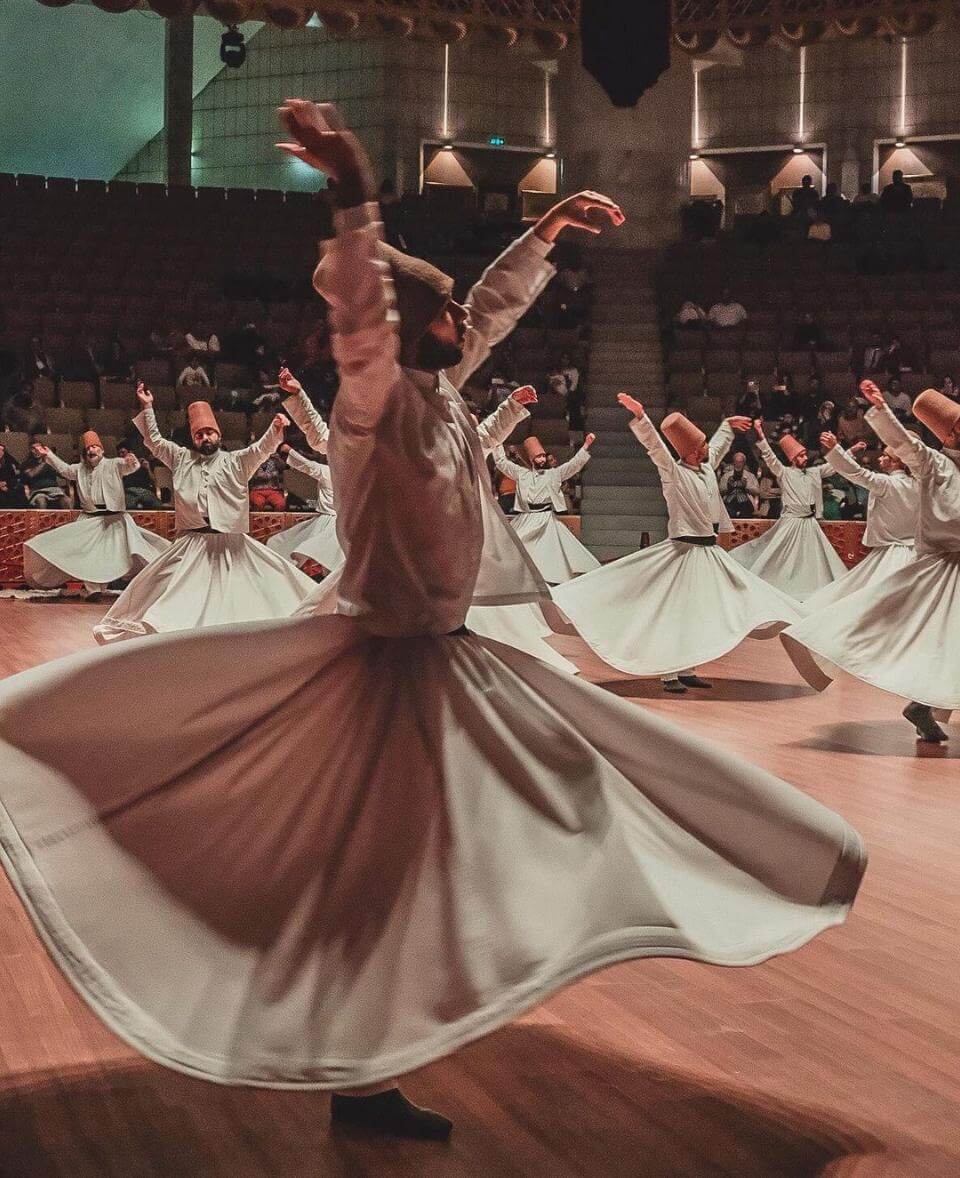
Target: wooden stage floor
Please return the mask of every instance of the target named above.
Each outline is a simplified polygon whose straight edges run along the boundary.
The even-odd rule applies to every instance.
[[[324,1094],[225,1089],[181,1077],[139,1059],[100,1025],[48,962],[4,877],[0,881],[0,1174],[5,1178],[363,1178],[368,1175],[414,1178],[689,1178],[831,1175],[960,1176],[960,726],[948,748],[921,757],[896,700],[845,678],[819,697],[801,685],[778,642],[749,643],[710,668],[715,690],[671,699],[649,681],[605,678],[577,639],[556,639],[556,645],[612,690],[739,752],[800,786],[850,819],[866,839],[872,860],[851,921],[793,955],[747,970],[723,970],[675,960],[623,964],[574,985],[532,1015],[408,1079],[411,1095],[451,1113],[457,1126],[450,1145],[380,1144],[331,1136]],[[1,601],[0,676],[93,643],[89,628],[105,607],[89,604]]]

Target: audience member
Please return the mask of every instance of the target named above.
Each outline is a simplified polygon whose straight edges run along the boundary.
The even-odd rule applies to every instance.
[[[283,488],[283,474],[285,467],[283,460],[275,453],[267,458],[256,471],[250,481],[249,500],[251,509],[255,511],[272,511],[281,512],[285,510],[286,500]]]
[[[887,351],[884,346],[881,332],[873,332],[870,343],[865,347],[862,358],[860,371],[857,375],[858,380],[865,376],[874,375],[886,371]]]
[[[127,508],[131,510],[156,510],[162,507],[149,461],[143,454],[136,454],[140,461],[140,466],[130,474],[123,476],[125,499]],[[118,458],[125,458],[133,452],[128,445],[117,444],[116,453]]]
[[[850,201],[840,193],[838,186],[834,181],[827,184],[824,196],[820,202],[819,213],[836,231],[844,228],[849,220],[851,209]]]
[[[761,416],[765,421],[774,422],[781,421],[786,415],[799,416],[799,405],[788,374],[778,370],[772,375],[770,387],[766,394],[761,396],[762,412]]]
[[[115,332],[111,337],[103,353],[101,363],[101,370],[102,378],[109,382],[125,382],[133,379],[133,367],[131,358],[124,343],[120,339],[119,334]]]
[[[185,340],[191,351],[195,356],[204,355],[214,360],[219,356],[221,349],[220,341],[216,333],[210,329],[208,325],[204,324],[197,329],[196,333],[188,330],[185,334]]]
[[[891,410],[900,421],[905,422],[912,416],[912,398],[902,387],[899,378],[893,377],[888,383],[887,387],[883,392],[884,399]]]
[[[746,383],[745,387],[737,399],[735,411],[736,415],[748,417],[752,420],[762,417],[763,413],[759,382],[751,378]]]
[[[819,194],[813,184],[813,177],[809,174],[803,176],[800,188],[793,191],[792,198],[793,214],[804,221],[814,220],[820,200]]]
[[[173,350],[170,339],[170,329],[166,327],[155,327],[150,330],[148,338],[148,354],[143,358],[152,359],[168,359],[172,354]]]
[[[707,318],[707,312],[695,302],[691,300],[685,300],[673,317],[673,321],[677,326],[692,327],[697,327],[705,325]]]
[[[719,490],[728,514],[733,518],[752,518],[756,513],[759,503],[759,484],[755,475],[746,466],[746,454],[741,451],[734,454],[731,463],[723,468],[719,481]]]
[[[57,368],[54,360],[44,344],[41,336],[35,335],[31,339],[24,361],[24,374],[29,381],[39,377],[55,381],[57,374]]]
[[[885,186],[880,196],[880,206],[885,213],[901,214],[909,212],[913,203],[912,187],[905,182],[902,170],[898,169],[893,172],[891,183]]]
[[[947,375],[943,379],[940,386],[940,392],[945,396],[956,401],[960,401],[960,391],[951,376]]]
[[[807,311],[802,316],[794,331],[792,346],[794,350],[827,350],[827,345],[822,327],[816,322],[813,312]]]
[[[179,374],[175,383],[179,386],[198,386],[210,387],[210,378],[197,358],[192,355],[189,361]]]
[[[4,444],[0,441],[0,508],[10,509],[26,506],[26,499],[23,491],[20,467],[12,455],[8,453]]]
[[[804,417],[804,426],[801,439],[807,447],[808,451],[818,450],[820,435],[825,432],[835,433],[838,419],[835,402],[827,398],[818,405],[813,415]]]
[[[70,505],[70,499],[66,489],[54,470],[47,462],[43,445],[34,441],[21,468],[21,476],[29,507],[42,510],[49,509],[67,509]]]
[[[708,312],[708,320],[713,327],[722,328],[734,328],[745,322],[749,316],[742,304],[733,299],[732,293],[729,288],[724,288],[720,300],[712,305]]]
[[[32,382],[24,382],[17,391],[8,400],[3,410],[2,419],[3,426],[6,430],[34,435],[46,432],[47,428],[43,408],[34,396]]]
[[[761,518],[776,519],[780,517],[781,505],[781,493],[778,481],[774,477],[766,466],[762,465],[758,476],[758,501],[757,516]]]
[[[873,435],[870,427],[866,421],[863,409],[856,397],[851,397],[846,403],[837,420],[836,434],[843,446],[848,449],[859,441],[870,441]]]
[[[895,375],[904,372],[913,372],[919,367],[916,349],[909,344],[905,344],[899,335],[893,335],[886,349],[885,358],[885,368],[888,373]]]

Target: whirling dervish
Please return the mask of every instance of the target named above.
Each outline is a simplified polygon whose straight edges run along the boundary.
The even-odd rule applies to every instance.
[[[709,443],[703,431],[680,413],[670,413],[660,427],[675,451],[676,459],[667,449],[640,401],[623,393],[617,399],[633,416],[629,427],[657,467],[668,509],[668,539],[637,551],[554,590],[554,598],[590,647],[614,668],[634,675],[662,677],[665,691],[681,695],[689,688],[708,688],[712,685],[696,673],[696,664],[719,658],[748,637],[769,638],[800,617],[795,602],[736,563],[717,543],[718,533],[733,531],[717,485],[716,470],[733,441],[735,432],[750,429],[750,419],[735,416],[724,421]]]
[[[0,835],[4,864],[50,952],[89,1005],[127,1042],[166,1066],[221,1083],[335,1089],[333,1119],[411,1136],[446,1137],[451,1122],[406,1102],[394,1079],[494,1030],[588,971],[634,956],[671,955],[727,965],[750,965],[795,948],[845,919],[865,865],[861,841],[847,823],[806,795],[734,756],[519,651],[464,632],[485,540],[476,428],[439,390],[443,366],[457,361],[468,313],[414,263],[384,251],[370,170],[363,149],[330,108],[292,99],[281,108],[294,154],[335,179],[335,237],[326,244],[314,282],[330,305],[333,353],[342,378],[328,439],[340,522],[348,539],[337,614],[159,635],[114,649],[83,652],[14,677],[0,687]],[[608,198],[582,193],[561,202],[538,222],[523,249],[544,253],[563,228],[623,217]],[[151,722],[129,707],[129,688],[150,674]],[[94,674],[97,699],[76,688]]]
[[[817,591],[845,574],[847,568],[828,540],[818,522],[823,516],[823,479],[834,473],[830,465],[808,466],[809,455],[805,446],[791,435],[784,435],[779,443],[788,465],[779,460],[766,439],[761,420],[753,422],[757,436],[759,452],[782,492],[781,518],[757,539],[731,549],[734,559],[753,573],[798,601],[803,601]]]

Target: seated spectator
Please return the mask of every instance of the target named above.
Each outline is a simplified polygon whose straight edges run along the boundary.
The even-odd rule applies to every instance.
[[[764,464],[761,468],[758,478],[758,506],[756,514],[759,518],[775,519],[780,517],[781,507],[781,492],[778,482]]]
[[[809,417],[805,417],[801,439],[810,451],[818,450],[820,435],[825,432],[836,433],[838,417],[835,404],[832,400],[826,399],[818,405],[814,414]]]
[[[799,408],[798,399],[792,387],[792,383],[788,374],[776,370],[771,380],[771,385],[768,392],[760,397],[763,411],[761,416],[764,420],[774,422],[781,421],[786,415],[799,416]]]
[[[738,452],[733,455],[732,463],[724,467],[719,480],[719,490],[728,514],[733,518],[751,518],[755,516],[759,503],[759,484],[755,475],[746,466],[746,455],[742,452]]]
[[[219,338],[207,325],[203,325],[194,332],[188,330],[185,334],[185,340],[192,352],[196,355],[202,354],[214,360],[219,356],[221,349]]]
[[[283,474],[285,466],[282,458],[275,454],[267,458],[251,478],[249,496],[250,506],[253,511],[285,511],[286,500],[283,488]]]
[[[873,375],[886,371],[886,356],[887,350],[883,344],[882,335],[878,332],[873,332],[870,343],[864,348],[858,379],[864,376]]]
[[[916,351],[910,344],[904,344],[899,335],[893,335],[886,349],[885,362],[885,370],[893,376],[903,372],[910,372],[915,371],[920,367]]]
[[[792,350],[827,350],[827,343],[822,329],[816,321],[812,312],[807,311],[803,313],[802,317],[795,329],[792,342]]]
[[[45,346],[41,337],[37,335],[32,337],[24,361],[24,373],[27,379],[31,381],[39,376],[54,381],[57,375],[57,367],[53,358]]]
[[[836,435],[847,450],[858,441],[870,441],[872,437],[872,432],[865,418],[863,409],[856,397],[851,397],[847,402],[841,412],[837,421]]]
[[[803,176],[800,188],[793,191],[792,198],[793,213],[795,217],[804,221],[810,221],[814,219],[820,202],[820,196],[813,184],[813,178],[809,174]]]
[[[745,322],[749,316],[742,304],[734,300],[730,288],[725,288],[719,301],[711,306],[708,312],[708,321],[712,326],[720,328],[734,328]]]
[[[581,374],[579,369],[568,352],[560,355],[560,364],[558,369],[563,376],[566,382],[568,395],[575,394],[578,392],[580,386]]]
[[[705,310],[692,300],[685,300],[673,317],[673,323],[679,326],[693,327],[704,326],[707,320],[707,314]]]
[[[133,373],[132,360],[117,333],[115,332],[104,350],[101,360],[101,368],[102,378],[110,382],[126,382],[133,379]]]
[[[902,170],[898,169],[893,172],[891,183],[885,186],[880,196],[880,206],[885,213],[902,214],[910,211],[913,201],[912,187],[905,182]]]
[[[940,392],[944,395],[955,401],[960,401],[960,389],[958,389],[952,377],[948,375],[943,378],[940,388]]]
[[[510,383],[503,377],[499,375],[495,375],[491,377],[488,393],[490,401],[494,408],[498,407],[509,397],[512,390]]]
[[[27,458],[21,468],[21,477],[29,507],[42,510],[51,509],[68,509],[71,504],[67,490],[52,467],[47,463],[43,446],[34,440]]]
[[[748,417],[752,420],[762,417],[763,413],[759,382],[755,379],[749,379],[737,400],[735,411],[736,415]],[[739,437],[744,435],[736,435]]]
[[[0,441],[0,508],[8,509],[25,507],[27,502],[23,490],[20,467],[14,458],[7,452],[4,444]]]
[[[211,382],[204,368],[195,356],[191,356],[187,364],[178,375],[176,383],[179,386],[197,386],[210,387]]]
[[[904,391],[898,378],[894,377],[890,381],[887,388],[883,392],[884,399],[891,410],[902,423],[912,417],[912,397]]]
[[[805,390],[799,396],[799,406],[801,420],[808,421],[816,417],[822,403],[829,398],[823,385],[823,380],[819,373],[813,372],[808,374]]]
[[[34,434],[46,433],[47,428],[43,408],[34,396],[32,382],[24,382],[17,391],[8,400],[4,407],[2,417],[3,428],[15,432]]]
[[[156,510],[162,507],[150,466],[146,458],[139,454],[140,466],[130,474],[123,477],[126,506],[131,510]],[[117,458],[127,458],[133,451],[125,444],[118,444],[116,450]]]

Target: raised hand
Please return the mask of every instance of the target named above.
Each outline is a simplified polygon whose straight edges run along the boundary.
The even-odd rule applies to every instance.
[[[766,440],[762,420],[758,418],[753,420],[753,428],[759,440],[764,441]]]
[[[46,458],[49,454],[49,449],[41,443],[35,443],[34,447],[39,457]]]
[[[533,386],[525,385],[516,389],[510,394],[511,399],[522,405],[536,403],[538,400],[538,395]]]
[[[281,121],[291,140],[276,144],[281,150],[333,178],[338,186],[337,196],[341,204],[359,202],[373,197],[372,173],[366,152],[354,134],[348,130],[337,108],[329,103],[315,103],[302,99],[286,99],[278,109]]]
[[[589,449],[593,444],[596,440],[596,435],[592,432],[587,434],[584,440],[583,444],[583,448]]]
[[[292,374],[288,368],[284,367],[280,369],[278,380],[281,388],[286,394],[290,395],[297,394],[303,391],[303,387],[296,377]]]
[[[868,447],[868,443],[864,440],[860,440],[850,447],[849,452],[852,455],[857,455],[865,451]]]
[[[289,444],[285,443],[281,443],[277,449],[277,453],[285,457],[289,452],[291,448]]]
[[[748,416],[739,415],[735,415],[727,418],[727,422],[734,431],[738,433],[745,433],[749,431],[753,423]]]
[[[291,424],[289,420],[282,412],[275,415],[271,424],[271,428],[276,432],[282,434],[285,429]]]
[[[137,384],[136,395],[138,400],[144,408],[152,407],[154,401],[152,393],[147,389],[142,381]]]
[[[534,227],[534,231],[543,241],[554,242],[565,227],[571,227],[584,230],[592,234],[599,234],[605,222],[617,228],[624,223],[626,218],[619,206],[608,197],[592,191],[583,191],[561,201],[546,213]]]
[[[838,445],[838,439],[831,431],[823,431],[820,436],[820,444],[822,449],[826,452],[832,451]]]
[[[645,415],[645,410],[643,404],[631,396],[625,393],[620,393],[617,398],[619,404],[634,415],[635,417],[640,418]]]
[[[873,406],[881,409],[885,404],[883,396],[878,386],[872,380],[866,379],[860,382],[859,389],[864,398]]]

